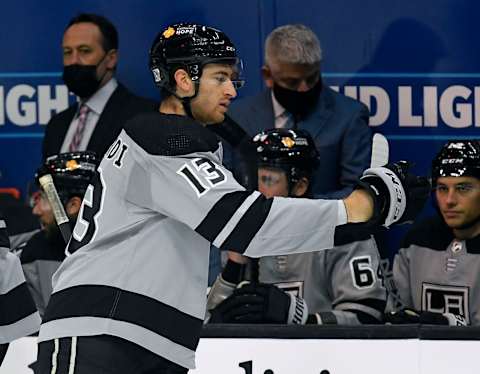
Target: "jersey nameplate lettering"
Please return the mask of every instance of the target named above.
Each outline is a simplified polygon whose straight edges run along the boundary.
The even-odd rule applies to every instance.
[[[122,161],[128,149],[128,145],[123,142],[121,138],[118,138],[110,147],[106,154],[106,159],[111,159],[115,157],[115,161],[112,163],[119,169],[122,165]]]

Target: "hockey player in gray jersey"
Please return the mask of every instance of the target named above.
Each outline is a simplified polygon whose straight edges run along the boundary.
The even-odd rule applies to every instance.
[[[20,257],[27,284],[41,316],[43,316],[52,291],[52,277],[65,257],[65,242],[55,221],[53,210],[43,189],[37,196],[34,202],[33,213],[40,219],[42,230],[34,235],[26,242],[14,249]],[[47,159],[38,170],[35,177],[38,185],[39,178],[46,174],[51,175],[60,199],[71,225],[75,223],[81,204],[83,196],[98,164],[98,160],[94,152],[87,151],[83,152],[70,152],[52,156]]]
[[[40,326],[40,317],[27,287],[20,263],[18,257],[10,252],[10,245],[5,222],[0,216],[0,366],[6,353],[9,343],[14,340],[31,334],[37,332]]]
[[[393,264],[393,276],[403,309],[387,314],[387,319],[393,323],[415,323],[461,325],[480,325],[480,140],[455,140],[447,142],[432,162],[432,181],[438,214],[415,225],[407,234]]]
[[[150,51],[150,66],[156,82],[164,95],[158,112],[139,115],[128,123],[106,153],[91,184],[87,189],[72,236],[67,249],[69,254],[53,277],[53,292],[39,334],[39,373],[65,374],[69,369],[77,373],[185,373],[194,366],[194,356],[205,314],[207,278],[210,243],[222,249],[232,249],[249,256],[278,255],[333,247],[335,232],[352,226],[389,225],[410,217],[418,208],[414,186],[425,188],[425,182],[406,173],[401,165],[370,169],[363,178],[363,186],[344,200],[268,199],[257,191],[246,191],[222,165],[222,148],[215,135],[207,126],[223,121],[229,104],[241,83],[238,79],[238,60],[235,47],[223,32],[203,25],[175,24],[168,27],[157,36]]]
[[[375,240],[368,235],[356,241],[339,245],[332,249],[315,252],[263,257],[259,259],[258,268],[259,279],[235,289],[243,271],[241,264],[245,262],[238,254],[231,252],[223,274],[218,277],[209,295],[207,308],[211,309],[230,294],[232,294],[212,311],[211,322],[236,323],[301,323],[354,325],[361,323],[382,323],[386,299],[386,292],[377,276],[379,258]],[[317,151],[310,135],[305,130],[273,129],[264,131],[254,137],[258,160],[258,183],[259,191],[269,198],[276,196],[309,197],[312,174],[318,159]],[[290,304],[296,305],[296,308],[290,308]]]

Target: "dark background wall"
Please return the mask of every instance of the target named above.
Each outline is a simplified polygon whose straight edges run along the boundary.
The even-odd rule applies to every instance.
[[[179,21],[195,21],[219,27],[232,37],[244,61],[247,84],[239,95],[252,95],[262,88],[260,73],[265,36],[276,26],[287,23],[303,23],[313,28],[319,36],[324,53],[323,72],[325,81],[345,93],[363,100],[371,109],[371,127],[386,135],[390,142],[392,159],[405,158],[416,161],[415,171],[427,174],[431,157],[448,138],[478,137],[480,125],[480,53],[476,43],[478,33],[475,24],[480,8],[477,1],[457,0],[389,1],[371,0],[360,1],[268,0],[223,1],[219,0],[179,0],[175,1],[145,0],[88,0],[69,2],[24,0],[3,3],[0,15],[0,43],[2,50],[0,68],[0,187],[16,186],[25,194],[27,185],[40,161],[41,141],[45,125],[51,115],[72,101],[61,81],[61,40],[65,25],[72,16],[80,12],[93,12],[105,15],[117,25],[120,36],[120,61],[117,78],[138,94],[158,98],[147,67],[149,46],[155,35],[168,23]]]

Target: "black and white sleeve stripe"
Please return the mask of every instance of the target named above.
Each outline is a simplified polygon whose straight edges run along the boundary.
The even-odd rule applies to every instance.
[[[22,270],[19,258],[15,255],[9,252],[10,246],[5,221],[0,218],[0,344],[4,344],[12,341],[20,337],[25,336],[38,331],[40,324],[40,318],[33,300],[28,289]]]
[[[0,248],[10,248],[10,244],[9,237],[7,232],[6,225],[5,221],[1,218],[0,219]]]
[[[243,191],[237,191],[223,196],[214,206],[200,224],[197,226],[196,231],[216,246],[222,249],[235,251],[239,253],[244,253],[253,238],[265,221],[270,211],[273,199],[267,199],[258,191],[249,192]]]
[[[0,331],[5,326],[12,325],[29,316],[37,312],[36,307],[30,294],[26,283],[23,282],[4,293],[0,293],[0,309],[2,312],[0,315]]]

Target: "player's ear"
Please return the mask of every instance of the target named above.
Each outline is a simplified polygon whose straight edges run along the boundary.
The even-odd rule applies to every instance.
[[[66,211],[67,215],[72,216],[76,215],[79,211],[81,206],[82,200],[80,197],[75,196],[71,198],[70,198],[67,203],[65,209],[66,207]]]
[[[174,78],[176,83],[177,89],[177,93],[180,97],[193,95],[194,91],[194,84],[186,70],[182,69],[177,69],[174,74]]]
[[[106,65],[108,69],[113,70],[116,68],[118,61],[118,50],[114,49],[112,49],[108,51],[105,60],[106,58]]]
[[[305,195],[308,189],[309,185],[309,181],[306,177],[302,177],[293,187],[292,191],[292,195],[297,197],[301,197]]]
[[[268,88],[273,88],[273,79],[270,68],[266,65],[263,65],[261,69],[261,71],[265,84],[267,87]]]

